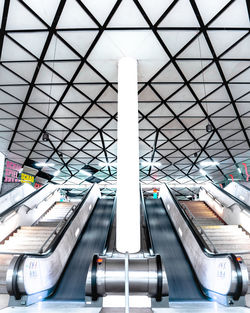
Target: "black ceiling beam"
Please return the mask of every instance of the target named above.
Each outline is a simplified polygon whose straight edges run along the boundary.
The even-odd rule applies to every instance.
[[[250,148],[250,141],[246,132],[240,116],[239,112],[237,108],[233,97],[230,89],[226,80],[225,76],[223,72],[220,64],[218,60],[215,52],[209,37],[201,16],[197,6],[194,0],[189,0],[192,7],[196,15],[198,21],[200,25],[203,30],[203,34],[205,38],[212,55],[213,55],[214,60],[221,77],[224,85],[226,89],[231,102],[237,117],[240,124],[249,148]]]
[[[2,20],[0,32],[0,59],[1,59],[3,47],[4,38],[6,25],[7,23],[8,12],[9,10],[10,0],[5,0],[4,3],[2,16]]]
[[[48,35],[46,41],[39,59],[34,73],[27,93],[21,111],[19,115],[19,118],[17,122],[11,139],[8,148],[9,151],[11,148],[12,143],[14,139],[23,115],[27,104],[31,95],[36,80],[43,60],[46,54],[51,41],[58,22],[63,10],[66,0],[61,0],[58,7]]]
[[[100,29],[97,35],[90,46],[85,55],[82,59],[80,63],[73,76],[68,84],[61,97],[54,109],[51,115],[52,116],[54,115],[58,108],[61,102],[63,102],[63,100],[67,93],[70,87],[72,86],[75,79],[79,73],[85,63],[85,62],[97,43],[99,39],[100,38],[109,22],[115,13],[120,4],[122,0],[118,0],[115,4],[113,8],[107,18],[104,24]],[[40,138],[42,134],[41,132],[35,144],[33,145],[32,150],[33,151]],[[43,129],[43,131],[44,131],[49,123],[49,118]]]
[[[188,81],[178,65],[175,58],[173,57],[168,49],[151,22],[141,5],[138,0],[133,0],[137,7],[148,24],[152,29],[153,32],[155,36],[161,45],[163,49],[170,59],[186,85],[197,103],[198,103],[205,116],[207,117],[208,121],[216,132],[217,136],[219,137],[228,153],[231,157],[234,163],[236,163],[236,162],[233,156],[230,152],[226,145],[223,141],[220,135],[215,126],[208,115],[206,111],[201,104],[200,100],[199,99],[192,88],[191,87]],[[231,0],[226,6],[226,7],[230,5],[230,4],[234,2],[234,0]],[[222,12],[222,10],[217,14],[217,15]],[[223,10],[225,10],[224,6]]]
[[[248,0],[246,0],[246,3],[248,11],[249,18],[250,20],[250,1]]]

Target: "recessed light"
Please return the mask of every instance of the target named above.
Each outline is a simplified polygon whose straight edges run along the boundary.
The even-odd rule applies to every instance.
[[[56,170],[58,171],[54,172],[54,174],[52,175],[57,176],[60,174],[60,170]]]
[[[202,169],[199,170],[202,175],[205,176],[207,175],[207,172]]]
[[[203,161],[199,164],[202,166],[215,166],[219,165],[219,162],[213,161]]]
[[[80,173],[85,175],[87,176],[91,176],[93,175],[88,172],[84,170],[80,170]]]
[[[142,161],[141,164],[143,166],[154,166],[158,167],[162,165],[161,164],[160,162],[150,162]]]
[[[99,166],[105,167],[103,166],[112,166],[116,167],[117,165],[118,164],[114,162],[114,163],[101,162],[100,161]]]
[[[39,162],[40,163],[36,163],[35,166],[40,167],[53,167],[54,165],[54,163],[51,163]]]

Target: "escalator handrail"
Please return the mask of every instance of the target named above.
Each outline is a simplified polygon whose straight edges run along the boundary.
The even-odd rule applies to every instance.
[[[169,187],[168,187],[166,183],[165,185],[169,192],[176,207],[180,213],[191,231],[202,251],[207,257],[212,258],[219,258],[226,257],[230,258],[235,268],[237,276],[237,284],[236,291],[234,296],[234,300],[238,300],[242,292],[243,285],[243,281],[242,274],[240,268],[239,262],[236,257],[235,254],[231,253],[216,253],[216,254],[211,252],[205,247],[203,243],[203,239],[201,239],[201,236],[198,231],[195,227],[193,223],[191,223],[189,218],[187,214],[181,207],[179,203]]]
[[[19,253],[18,254],[19,256],[32,257],[46,258],[50,256],[55,250],[57,246],[63,237],[70,225],[72,221],[75,217],[79,211],[90,193],[94,186],[94,183],[88,190],[86,194],[82,197],[82,199],[78,204],[74,210],[74,211],[70,217],[66,222],[65,224],[58,233],[51,243],[46,252],[40,253],[31,253],[27,252]],[[13,253],[7,252],[9,253],[2,253],[1,251],[1,254],[11,254],[16,255],[17,253]],[[90,216],[88,218],[91,216],[91,213]]]
[[[152,238],[151,231],[149,224],[148,215],[145,207],[145,203],[143,193],[142,187],[140,185],[140,203],[142,212],[143,212],[146,224],[145,233],[147,248],[151,256],[155,255],[155,251]]]
[[[222,188],[213,183],[211,184],[218,189],[220,191],[230,198],[232,200],[238,204],[246,210],[250,212],[250,206],[245,203],[228,192]],[[206,190],[204,187],[203,188]]]
[[[17,212],[19,207],[21,207],[27,201],[37,194],[39,192],[45,188],[49,184],[45,184],[45,185],[34,191],[30,194],[25,197],[14,204],[2,212],[0,214],[0,222],[7,218],[7,216],[13,212],[13,211]]]
[[[117,197],[115,197],[112,210],[110,221],[108,228],[108,232],[106,237],[105,242],[104,248],[102,254],[105,255],[107,251],[108,247],[108,246],[112,232],[113,224],[116,212],[117,201]]]

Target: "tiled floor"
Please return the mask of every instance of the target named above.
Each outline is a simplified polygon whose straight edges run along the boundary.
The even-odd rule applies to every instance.
[[[40,303],[27,307],[9,307],[1,310],[1,313],[40,313],[38,312],[48,313],[100,313],[100,308],[88,308],[84,307],[83,303],[71,302],[73,303],[65,302],[40,302]],[[245,307],[224,307],[215,303],[210,302],[192,303],[183,303],[170,303],[170,308],[160,309],[153,309],[153,313],[210,313],[214,312],[219,313],[250,313],[250,309]],[[106,308],[102,310],[102,313],[117,313],[124,312],[124,310],[111,308]],[[148,309],[136,309],[132,310],[131,308],[130,313],[138,312],[143,313],[148,313],[151,311]]]

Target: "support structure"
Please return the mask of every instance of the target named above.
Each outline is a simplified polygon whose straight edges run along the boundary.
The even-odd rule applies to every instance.
[[[134,253],[140,251],[140,206],[139,183],[139,140],[138,117],[138,101],[137,78],[137,60],[127,57],[120,59],[118,66],[118,135],[117,158],[117,216],[116,247],[119,252],[126,253]]]

